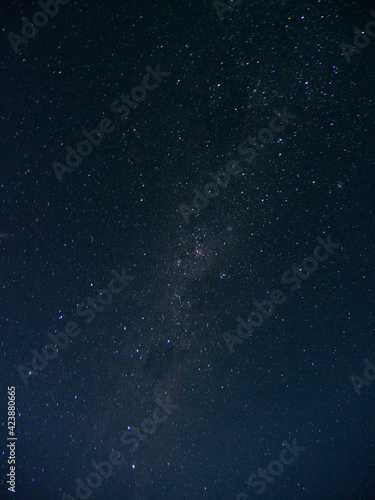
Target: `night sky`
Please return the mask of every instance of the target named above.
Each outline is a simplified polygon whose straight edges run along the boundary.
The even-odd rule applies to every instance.
[[[1,499],[58,500],[298,499],[375,500],[375,426],[374,257],[375,3],[317,0],[170,2],[43,0],[34,2],[12,0],[0,10],[2,28],[0,124],[1,128],[0,227],[1,286]],[[15,470],[15,493],[11,493],[10,471]],[[6,405],[15,400],[15,420]]]

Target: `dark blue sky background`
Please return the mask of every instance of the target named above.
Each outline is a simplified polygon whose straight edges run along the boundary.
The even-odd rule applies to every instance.
[[[1,287],[1,499],[14,498],[7,491],[7,386],[16,387],[16,498],[22,500],[76,498],[76,480],[95,472],[91,462],[106,462],[112,450],[121,451],[124,463],[86,498],[143,500],[210,499],[374,499],[374,407],[375,377],[356,394],[350,376],[363,377],[366,358],[375,365],[373,296],[374,214],[374,38],[347,62],[339,44],[354,45],[354,25],[363,30],[371,19],[372,2],[314,1],[244,1],[219,17],[212,2],[78,2],[71,0],[15,54],[7,34],[21,35],[22,17],[32,20],[39,3],[14,1],[0,10],[2,24],[0,125],[1,129],[0,227]],[[104,118],[110,118],[114,127],[73,172],[64,172],[60,183],[51,163],[65,163],[66,149],[85,139],[82,130],[96,129]],[[256,310],[252,302],[268,300],[273,289],[281,289],[287,299],[230,352],[224,338],[236,335],[237,320]],[[295,440],[306,449],[259,495],[246,479],[279,458],[284,443]],[[141,84],[148,67],[168,73],[122,121],[110,106]],[[300,289],[292,291],[282,276],[295,265],[299,273],[304,258],[313,256],[319,238],[329,238],[339,246],[310,274],[303,273]],[[239,154],[237,146],[269,126],[274,115],[284,110],[293,116],[281,131],[252,158]],[[76,307],[110,286],[114,271],[134,278],[86,323]],[[75,322],[80,332],[39,370],[32,371],[31,359],[69,322]],[[200,211],[194,205],[215,173],[223,171],[235,161],[240,169]],[[153,415],[158,400],[179,406],[168,414],[146,438],[136,438],[132,430]],[[126,431],[139,445],[134,453],[119,440]],[[18,370],[25,365],[25,384]]]

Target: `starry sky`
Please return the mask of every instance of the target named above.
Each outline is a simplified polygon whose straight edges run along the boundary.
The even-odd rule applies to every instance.
[[[30,2],[14,0],[0,10],[2,24],[0,125],[1,129],[0,226],[1,287],[1,499],[38,500],[103,499],[107,500],[246,499],[324,499],[373,500],[375,496],[373,465],[375,452],[374,253],[374,146],[375,16],[373,2],[270,0],[262,1],[140,2]],[[8,387],[15,387],[16,495],[7,490],[9,428],[7,420]],[[301,451],[288,454],[289,463],[282,465],[280,452],[297,442]]]

